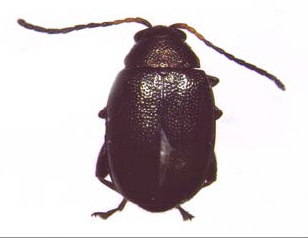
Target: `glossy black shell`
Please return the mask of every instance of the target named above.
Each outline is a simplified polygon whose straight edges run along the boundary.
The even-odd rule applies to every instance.
[[[113,86],[108,100],[105,143],[107,148],[108,170],[117,191],[130,201],[149,211],[156,212],[166,211],[179,205],[194,196],[203,186],[214,155],[215,129],[214,102],[212,91],[208,78],[203,71],[195,68],[200,67],[199,60],[189,46],[185,43],[186,35],[181,31],[172,27],[156,26],[138,32],[135,36],[136,43],[125,59],[125,69],[120,72]]]

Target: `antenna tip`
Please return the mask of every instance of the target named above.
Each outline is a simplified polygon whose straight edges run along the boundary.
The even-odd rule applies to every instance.
[[[25,20],[21,19],[18,19],[17,21],[19,25],[23,25],[21,26],[25,25],[26,21],[25,23]]]
[[[277,86],[279,88],[284,91],[286,90],[285,86],[284,85],[281,81],[275,81],[275,83]]]
[[[25,20],[20,18],[17,20],[17,21],[19,25],[21,25],[25,23]]]

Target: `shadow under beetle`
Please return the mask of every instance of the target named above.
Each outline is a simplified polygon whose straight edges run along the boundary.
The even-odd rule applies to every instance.
[[[178,29],[185,29],[192,33],[207,45],[233,61],[273,80],[280,89],[285,90],[284,85],[275,76],[260,68],[235,57],[209,42],[193,28],[183,23],[179,23],[168,26],[153,26],[143,18],[126,18],[126,19],[100,23],[93,23],[58,29],[49,29],[33,25],[19,18],[18,23],[28,29],[51,34],[66,33],[87,28],[100,27],[133,22],[142,24],[149,27],[136,33],[134,38],[136,43],[125,59],[125,67],[118,75],[110,93],[107,105],[103,110],[99,112],[99,117],[106,120],[106,129],[105,142],[99,154],[96,169],[96,175],[101,182],[110,188],[121,194],[124,198],[118,207],[107,212],[97,212],[92,215],[106,219],[115,212],[123,209],[128,200],[151,212],[163,212],[177,207],[185,221],[194,217],[183,209],[180,205],[193,197],[201,189],[216,181],[217,165],[214,151],[215,137],[215,121],[223,114],[215,105],[212,89],[218,82],[217,78],[206,74],[200,68],[199,59],[185,42],[186,36],[184,32]],[[111,176],[111,181],[105,179],[107,175]]]

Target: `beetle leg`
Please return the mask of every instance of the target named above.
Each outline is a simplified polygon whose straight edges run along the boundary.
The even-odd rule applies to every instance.
[[[124,198],[117,208],[111,210],[106,212],[96,212],[91,215],[92,216],[98,216],[103,219],[106,219],[113,214],[118,211],[122,211],[125,206],[127,202],[128,201]]]
[[[111,182],[105,179],[105,178],[109,173],[109,167],[107,153],[107,149],[105,143],[104,143],[100,151],[97,162],[96,167],[96,175],[99,180],[105,185],[111,189],[117,192],[118,192],[115,187],[115,185]],[[94,216],[98,216],[103,219],[106,219],[113,214],[118,211],[122,211],[125,206],[126,202],[128,201],[124,198],[117,208],[110,210],[106,212],[96,212],[91,215]]]
[[[177,208],[180,212],[182,216],[184,221],[193,219],[195,217],[189,213],[181,207],[179,205]]]
[[[107,149],[105,143],[104,143],[101,149],[97,160],[96,169],[96,176],[100,181],[101,182],[108,187],[116,191],[115,187],[113,183],[105,179],[105,178],[109,173],[108,167],[109,168],[107,153]],[[107,107],[106,107],[98,113],[98,115],[100,118],[105,119],[107,118]]]
[[[211,184],[216,181],[217,177],[217,163],[215,153],[213,153],[212,162],[209,167],[206,175],[206,181],[203,185],[203,187],[209,186]]]
[[[105,143],[104,143],[102,147],[98,156],[96,167],[96,177],[100,180],[104,179],[109,173],[108,169],[109,165],[108,166],[107,149]]]
[[[106,119],[107,117],[107,107],[105,107],[105,108],[101,110],[98,114],[99,117],[103,119]]]
[[[207,77],[211,86],[212,87],[216,86],[219,82],[219,79],[218,78],[213,76],[207,75]]]
[[[105,178],[109,173],[109,167],[107,153],[107,149],[105,143],[104,143],[99,154],[96,166],[96,177],[105,185],[111,189],[117,192],[117,191],[114,184],[111,182],[105,179]]]
[[[115,187],[115,185],[111,182],[103,178],[98,178],[100,181],[101,182],[108,187],[113,190],[117,192],[118,192]]]
[[[216,121],[218,119],[222,116],[223,112],[215,106],[214,111],[214,117]]]

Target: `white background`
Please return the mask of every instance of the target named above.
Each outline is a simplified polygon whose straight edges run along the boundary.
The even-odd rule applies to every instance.
[[[307,216],[308,212],[307,99],[308,90],[307,83],[307,1],[245,1],[209,1],[205,0],[175,1],[158,0],[152,1],[83,1],[71,0],[36,1],[10,0],[0,2],[0,221],[0,235],[11,236],[142,236],[264,236],[285,236],[308,235]],[[176,209],[164,213],[152,214],[131,203],[127,205],[123,212],[116,214],[106,221],[89,216],[95,211],[104,211],[116,207],[121,200],[120,196],[103,185],[94,177],[96,158],[103,140],[104,122],[97,117],[97,112],[105,106],[110,88],[117,73],[124,67],[123,60],[133,44],[133,35],[145,27],[138,24],[123,24],[118,26],[81,31],[65,35],[48,35],[26,30],[16,23],[17,18],[23,18],[32,23],[47,27],[64,27],[83,23],[107,21],[138,16],[146,18],[154,25],[168,25],[179,22],[184,22],[194,27],[209,40],[240,58],[257,65],[275,74],[285,83],[287,90],[283,92],[267,79],[230,61],[207,47],[195,37],[188,33],[188,43],[200,58],[202,67],[207,73],[220,78],[220,84],[214,88],[217,105],[225,114],[218,120],[216,150],[218,162],[218,181],[202,191],[182,206],[196,217],[190,222],[184,222]]]

